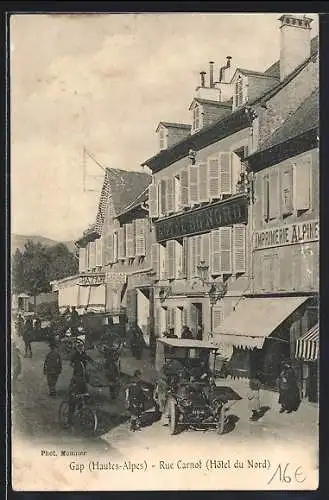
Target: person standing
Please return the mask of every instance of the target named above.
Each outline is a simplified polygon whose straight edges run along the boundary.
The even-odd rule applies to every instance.
[[[75,306],[72,306],[71,310],[70,319],[70,323],[71,333],[74,337],[75,336],[78,334],[78,328],[80,325],[80,318]]]
[[[286,412],[290,413],[297,410],[299,406],[300,402],[300,395],[297,382],[297,378],[295,373],[292,367],[290,362],[285,362],[282,370],[279,377],[279,399],[278,401],[281,406],[280,413]]]
[[[193,339],[193,334],[189,327],[186,325],[184,325],[183,328],[181,335],[181,338],[184,339]]]
[[[22,369],[22,365],[21,361],[20,352],[15,342],[13,342],[12,355],[12,375],[13,385],[15,385],[17,381]]]
[[[32,357],[32,351],[31,344],[33,333],[33,323],[31,318],[27,317],[24,325],[23,338],[25,346],[25,353],[24,357]]]
[[[141,417],[144,411],[144,406],[146,398],[144,390],[143,383],[141,379],[141,374],[140,370],[136,370],[132,381],[127,387],[125,392],[126,396],[126,404],[127,408],[130,413],[130,430],[132,431],[141,430]]]
[[[52,398],[56,396],[56,385],[60,374],[62,370],[62,365],[61,358],[58,351],[56,344],[53,342],[49,343],[50,351],[47,355],[45,360],[44,365],[43,371],[46,376],[49,389],[49,394]]]
[[[253,377],[255,378],[250,379],[250,381],[249,385],[250,389],[248,395],[249,408],[251,412],[251,417],[250,415],[249,420],[253,421],[257,421],[260,416],[260,388],[261,384],[259,379],[258,376]]]
[[[77,400],[76,396],[79,395],[88,393],[87,379],[88,380],[86,368],[88,362],[94,363],[92,358],[87,355],[84,351],[82,346],[78,346],[75,351],[71,359],[71,365],[73,368],[73,372],[72,377],[69,388],[69,411],[68,420],[71,425],[73,417],[76,406]]]
[[[16,320],[16,325],[17,335],[20,337],[22,337],[24,332],[24,320],[21,314],[22,313],[18,313],[17,322]]]

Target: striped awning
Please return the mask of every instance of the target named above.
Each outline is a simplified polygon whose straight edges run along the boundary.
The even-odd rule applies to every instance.
[[[305,334],[297,340],[296,347],[296,356],[295,354],[296,359],[300,359],[304,361],[314,361],[318,359],[319,349],[319,323],[318,323],[313,327]]]

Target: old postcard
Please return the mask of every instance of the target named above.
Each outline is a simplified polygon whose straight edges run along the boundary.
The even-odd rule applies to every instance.
[[[12,365],[12,486],[17,491],[238,490],[313,490],[318,488],[319,360],[319,65],[318,18],[317,14],[257,13],[134,13],[72,14],[15,14],[10,17],[11,222],[12,304],[11,341]]]

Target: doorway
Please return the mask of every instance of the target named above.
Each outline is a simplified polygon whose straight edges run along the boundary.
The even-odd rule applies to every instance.
[[[194,338],[198,340],[202,340],[203,336],[203,316],[202,303],[192,303],[191,306],[191,327],[190,327],[193,333]]]

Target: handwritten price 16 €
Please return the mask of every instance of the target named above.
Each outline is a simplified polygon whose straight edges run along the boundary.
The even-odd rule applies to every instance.
[[[306,477],[301,466],[294,467],[289,463],[284,464],[279,464],[276,468],[273,475],[268,481],[267,485],[271,484],[274,480],[276,480],[282,483],[290,483],[294,481],[298,483],[302,483],[305,481]]]

